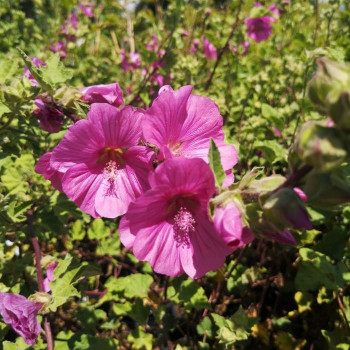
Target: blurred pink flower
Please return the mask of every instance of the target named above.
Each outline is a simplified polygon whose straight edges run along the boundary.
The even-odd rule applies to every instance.
[[[195,54],[197,51],[198,47],[200,43],[201,42],[197,39],[196,39],[192,42],[191,47],[189,51],[191,54]]]
[[[191,34],[186,30],[183,30],[181,34],[183,37],[187,37]]]
[[[142,192],[148,188],[148,174],[152,170],[151,161],[151,154],[144,146],[138,146],[141,136],[142,110],[129,106],[125,107],[121,110],[109,104],[95,103],[91,107],[86,120],[80,120],[71,126],[63,138],[52,152],[50,163],[53,169],[64,174],[62,180],[62,187],[64,192],[80,209],[94,217],[102,217],[114,218],[124,214],[130,203],[136,199]]]
[[[224,186],[228,186],[233,183],[234,177],[231,170],[238,160],[238,155],[234,146],[224,144],[223,119],[217,106],[211,99],[203,96],[191,95],[192,90],[192,86],[184,86],[175,91],[171,87],[166,85],[159,90],[159,95],[153,102],[151,107],[147,110],[142,124],[143,134],[146,141],[158,147],[159,151],[159,160],[168,159],[176,157],[195,158],[201,158],[208,163],[209,143],[211,137],[214,140],[219,149],[224,170],[227,176],[224,182]]]
[[[282,136],[282,132],[277,128],[273,126],[272,125],[271,129],[276,137],[280,137]]]
[[[54,262],[49,263],[47,267],[46,268],[46,277],[43,282],[44,286],[44,290],[47,294],[51,290],[50,286],[50,282],[54,280],[55,279],[53,273],[55,269],[58,265],[58,261],[54,261]]]
[[[152,34],[151,38],[150,43],[146,44],[145,46],[148,51],[152,51],[156,52],[158,48],[158,41],[157,36],[156,34]]]
[[[86,3],[88,4],[80,4],[78,7],[78,9],[82,11],[87,17],[91,18],[93,17],[92,4],[90,3]]]
[[[39,84],[36,80],[32,75],[27,66],[25,64],[24,68],[24,72],[23,77],[27,77],[31,82],[33,86],[39,86]],[[36,57],[31,57],[31,61],[33,62],[36,67],[36,68],[40,68],[40,66],[46,66],[46,63],[42,61]]]
[[[248,36],[258,43],[267,40],[270,35],[271,35],[272,31],[271,22],[275,22],[277,20],[273,17],[269,16],[263,16],[261,17],[253,18],[249,18],[249,17],[245,19],[245,23],[247,27],[248,32]]]
[[[34,345],[41,331],[41,327],[37,319],[37,315],[43,304],[38,304],[28,300],[28,299],[21,295],[9,293],[0,293],[0,313],[3,318],[5,323],[11,326],[17,334],[24,338],[26,344],[30,345]]]
[[[271,5],[268,8],[268,10],[272,13],[278,18],[280,16],[280,12],[275,4]]]
[[[75,30],[77,30],[78,22],[78,21],[77,17],[75,13],[72,13],[70,17],[70,22],[72,26]]]
[[[45,102],[40,98],[35,99],[35,103],[39,108],[33,111],[33,114],[38,117],[38,122],[41,128],[46,131],[52,133],[59,132],[63,123],[63,113],[51,105]]]
[[[294,187],[293,189],[298,195],[303,202],[306,202],[307,200],[307,196],[304,191],[303,191],[299,188],[298,187]]]
[[[122,59],[121,64],[122,69],[126,72],[131,70],[135,70],[139,68],[141,64],[141,57],[139,53],[134,52],[130,52],[128,56],[127,55],[124,49],[121,49],[120,51]]]
[[[140,261],[148,261],[156,272],[171,276],[179,276],[185,272],[192,278],[199,278],[209,271],[217,269],[224,263],[225,257],[232,251],[219,236],[214,227],[213,223],[208,214],[209,200],[215,192],[215,183],[213,174],[210,168],[203,160],[197,158],[191,159],[179,158],[166,161],[157,167],[154,173],[150,175],[150,181],[151,189],[144,193],[134,202],[130,206],[126,215],[122,218],[119,228],[121,242],[129,249],[133,249],[134,254]]]
[[[60,40],[55,44],[51,46],[50,45],[50,50],[56,53],[57,52],[59,53],[61,58],[62,58],[66,57],[67,53],[66,44],[62,41]]]
[[[47,152],[40,157],[35,167],[35,172],[39,174],[42,174],[45,179],[51,181],[52,186],[57,190],[61,192],[63,192],[62,185],[62,179],[64,174],[52,168],[50,162],[52,154],[52,152]]]
[[[86,87],[80,89],[81,93],[83,94],[80,98],[81,100],[86,102],[90,104],[95,103],[108,103],[112,105],[117,107],[124,104],[123,93],[118,83],[110,83],[112,84],[103,85],[103,84]]]
[[[211,59],[216,60],[217,58],[217,51],[214,45],[204,36],[203,39],[203,52],[207,59]]]
[[[229,202],[226,206],[222,207],[218,207],[215,209],[214,224],[216,230],[224,241],[233,251],[251,242],[255,237],[251,231],[247,228],[243,228],[241,217],[241,212],[233,202]]]

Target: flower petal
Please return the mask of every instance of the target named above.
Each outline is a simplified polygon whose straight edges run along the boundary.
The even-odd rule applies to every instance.
[[[103,180],[102,169],[100,168],[90,168],[85,164],[77,164],[68,169],[63,178],[62,181],[64,193],[73,201],[74,201],[79,208],[85,212],[96,218],[100,216],[95,209],[95,198],[101,184]]]
[[[180,252],[181,263],[184,270],[190,277],[195,279],[201,277],[209,271],[218,269],[225,261],[225,256],[231,253],[231,250],[219,236],[216,231],[213,224],[209,219],[206,213],[199,212],[196,216],[197,227],[195,231],[190,234],[190,240],[193,250],[185,249],[181,249]]]
[[[88,116],[88,121],[90,121],[94,127],[100,129],[105,138],[105,146],[113,148],[127,148],[138,144],[142,134],[141,125],[141,119],[143,115],[142,110],[129,106],[125,107],[121,110],[108,104],[102,103],[92,104]]]
[[[99,157],[99,152],[105,145],[105,141],[102,135],[96,126],[87,120],[80,120],[70,128],[58,145],[55,148],[52,153],[51,161],[51,166],[55,169],[65,173],[71,166],[80,163],[84,163],[91,166],[95,165]]]

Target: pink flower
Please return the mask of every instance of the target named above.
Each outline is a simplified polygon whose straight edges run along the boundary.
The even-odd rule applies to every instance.
[[[188,37],[190,34],[187,30],[183,30],[181,35],[184,37]]]
[[[263,16],[261,17],[253,18],[249,18],[249,17],[245,19],[245,23],[247,27],[248,32],[248,36],[252,38],[255,41],[259,43],[259,42],[264,41],[268,39],[272,32],[271,22],[275,22],[277,20],[273,17],[269,16]]]
[[[102,217],[114,218],[123,214],[127,211],[128,205],[138,197],[148,186],[147,178],[150,170],[152,170],[150,154],[146,147],[138,146],[141,136],[141,121],[143,113],[139,110],[130,106],[125,107],[121,110],[108,104],[92,104],[86,120],[80,120],[72,126],[52,152],[50,164],[53,169],[64,174],[62,181],[63,192],[83,211],[95,217]]]
[[[58,41],[58,42],[50,47],[50,50],[56,53],[57,52],[59,53],[61,58],[62,58],[66,57],[67,53],[67,51],[66,44],[62,41]]]
[[[51,105],[44,102],[41,98],[35,99],[35,104],[40,108],[34,110],[33,114],[37,116],[39,125],[42,129],[48,132],[53,133],[59,132],[63,123],[63,114],[57,109]]]
[[[294,187],[293,189],[298,195],[300,199],[304,202],[308,201],[307,200],[307,196],[304,191],[303,191],[299,188],[298,187]]]
[[[255,237],[249,229],[245,227],[243,228],[241,217],[241,212],[233,202],[229,202],[225,207],[218,207],[215,209],[214,224],[215,228],[227,245],[234,250],[243,246],[251,242]]]
[[[214,45],[204,36],[203,39],[203,52],[207,59],[217,59],[217,51]]]
[[[108,103],[112,105],[117,107],[124,104],[123,93],[118,83],[111,83],[113,84],[102,85],[104,84],[99,85],[95,85],[79,89],[83,94],[80,99],[90,104],[95,103]]]
[[[152,51],[156,52],[158,48],[158,41],[156,33],[155,35],[154,33],[151,37],[151,43],[146,44],[145,46],[148,51]]]
[[[78,22],[78,21],[77,17],[75,13],[74,13],[72,14],[71,14],[70,18],[70,22],[72,26],[75,30],[77,30]]]
[[[185,272],[192,278],[199,278],[209,271],[219,268],[224,262],[224,258],[232,251],[222,240],[216,231],[208,213],[209,200],[215,191],[214,177],[208,165],[202,159],[191,159],[180,158],[167,161],[157,167],[154,173],[150,175],[150,180],[151,189],[143,194],[134,202],[130,206],[127,213],[121,221],[119,228],[121,242],[129,249],[133,248],[133,253],[139,260],[148,261],[156,272],[172,276],[178,276]]]
[[[62,185],[62,179],[64,174],[52,168],[50,162],[52,154],[52,152],[48,152],[44,154],[43,154],[38,161],[35,167],[35,172],[39,173],[37,174],[42,174],[45,179],[51,181],[52,186],[57,190],[61,192],[63,192]]]
[[[88,3],[85,5],[82,4],[78,6],[78,9],[82,11],[83,11],[83,12],[87,17],[92,18],[93,16],[92,8],[92,4],[90,3]]]
[[[130,52],[129,57],[130,58],[128,58],[124,49],[121,49],[120,51],[122,59],[121,64],[122,69],[126,72],[131,70],[135,70],[139,68],[141,64],[141,57],[139,53],[134,52]]]
[[[153,101],[152,105],[146,112],[145,118],[142,124],[143,134],[146,141],[158,147],[159,151],[159,160],[168,159],[176,157],[195,158],[200,158],[208,163],[209,142],[211,137],[214,140],[220,151],[222,164],[227,176],[224,182],[224,186],[228,186],[233,183],[234,177],[231,170],[238,160],[238,155],[233,145],[224,145],[224,135],[222,130],[223,122],[220,112],[216,104],[208,98],[203,96],[191,95],[192,90],[192,86],[184,86],[175,91],[170,86],[166,85],[161,88],[159,92],[159,96]]]
[[[36,341],[41,330],[41,327],[37,319],[37,314],[43,305],[37,304],[31,301],[27,300],[24,296],[16,294],[8,293],[0,293],[0,313],[3,318],[5,323],[11,326],[14,330],[17,333],[25,339],[26,344],[30,345],[34,345]]]
[[[55,269],[58,265],[58,261],[54,261],[54,262],[49,263],[47,267],[46,268],[46,277],[43,282],[44,284],[44,289],[47,294],[51,290],[50,286],[50,282],[54,280],[55,279],[53,274]]]
[[[294,237],[288,229],[286,229],[283,231],[281,231],[276,228],[273,229],[272,229],[268,232],[266,232],[262,235],[266,238],[273,240],[281,244],[290,245],[295,245],[298,243],[297,242]]]
[[[197,51],[198,47],[200,43],[198,39],[196,39],[192,42],[191,47],[189,51],[191,54],[195,54]]]
[[[271,129],[275,135],[277,137],[281,137],[282,135],[281,131],[277,128],[273,126],[272,125]]]
[[[272,13],[278,18],[280,16],[280,12],[275,4],[271,5],[268,8],[268,10]]]
[[[244,50],[242,53],[242,56],[245,56],[248,52],[250,46],[250,42],[248,41],[243,41],[245,42],[241,42],[240,45],[243,46]]]
[[[27,77],[31,82],[33,86],[39,86],[39,84],[36,80],[32,75],[27,66],[25,64],[24,68],[24,72],[23,77]],[[36,57],[31,57],[31,61],[33,62],[36,67],[36,68],[40,68],[40,66],[46,66],[46,63],[40,60]]]

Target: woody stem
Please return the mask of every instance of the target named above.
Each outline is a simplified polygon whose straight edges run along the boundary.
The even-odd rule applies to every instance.
[[[31,239],[35,254],[35,262],[38,281],[38,286],[39,292],[45,292],[44,286],[43,273],[41,267],[41,252],[39,244],[36,236],[34,231],[32,218],[33,214],[33,210],[31,208],[27,213],[27,222],[29,230],[31,237]],[[48,350],[54,350],[54,346],[51,328],[50,323],[46,314],[43,318],[43,323],[44,327]]]

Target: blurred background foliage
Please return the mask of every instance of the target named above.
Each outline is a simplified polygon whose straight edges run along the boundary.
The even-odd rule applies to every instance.
[[[269,39],[260,43],[248,39],[244,22],[254,5],[254,1],[142,1],[138,2],[92,1],[93,18],[80,11],[78,1],[28,0],[0,1],[0,291],[29,295],[37,289],[35,270],[26,214],[32,207],[34,229],[44,253],[57,257],[61,263],[68,253],[74,258],[66,267],[65,275],[53,289],[54,298],[61,289],[67,291],[61,304],[57,302],[57,311],[49,314],[53,330],[56,349],[280,349],[349,349],[350,323],[350,252],[349,247],[350,205],[332,211],[309,208],[313,230],[292,232],[299,243],[296,247],[282,246],[275,242],[259,239],[228,257],[222,268],[194,281],[186,277],[171,278],[153,273],[148,263],[141,263],[119,243],[118,220],[91,219],[33,170],[38,158],[57,144],[71,123],[68,119],[61,132],[52,135],[42,131],[32,113],[35,108],[34,99],[41,91],[22,77],[24,66],[16,47],[46,62],[51,54],[50,47],[62,40],[66,46],[66,54],[57,70],[67,71],[65,85],[77,87],[118,82],[123,90],[125,102],[142,107],[148,107],[160,88],[155,73],[175,88],[192,83],[196,94],[208,96],[217,103],[224,118],[226,138],[239,148],[239,162],[234,172],[237,180],[254,166],[264,166],[265,175],[288,173],[287,154],[301,124],[310,120],[322,120],[326,117],[318,113],[307,98],[306,86],[316,70],[315,57],[327,57],[338,62],[350,61],[350,9],[347,1],[297,1],[275,3],[282,11]],[[30,349],[6,324],[0,322],[0,337],[3,349]],[[202,39],[204,35],[219,49],[226,48],[211,80],[210,76],[217,61],[204,57]],[[127,71],[122,70],[122,51],[140,53],[140,68]],[[77,30],[68,23],[68,32],[76,38],[69,42],[62,28],[73,12],[78,18]],[[89,262],[83,279],[77,278],[78,270],[73,266]],[[194,39],[200,40],[197,53],[189,53]],[[248,53],[243,56],[241,43],[250,40]],[[154,50],[147,49],[156,35],[157,43]],[[33,349],[45,349],[40,339]],[[165,50],[156,66],[161,50]],[[226,46],[231,30],[235,29]]]

